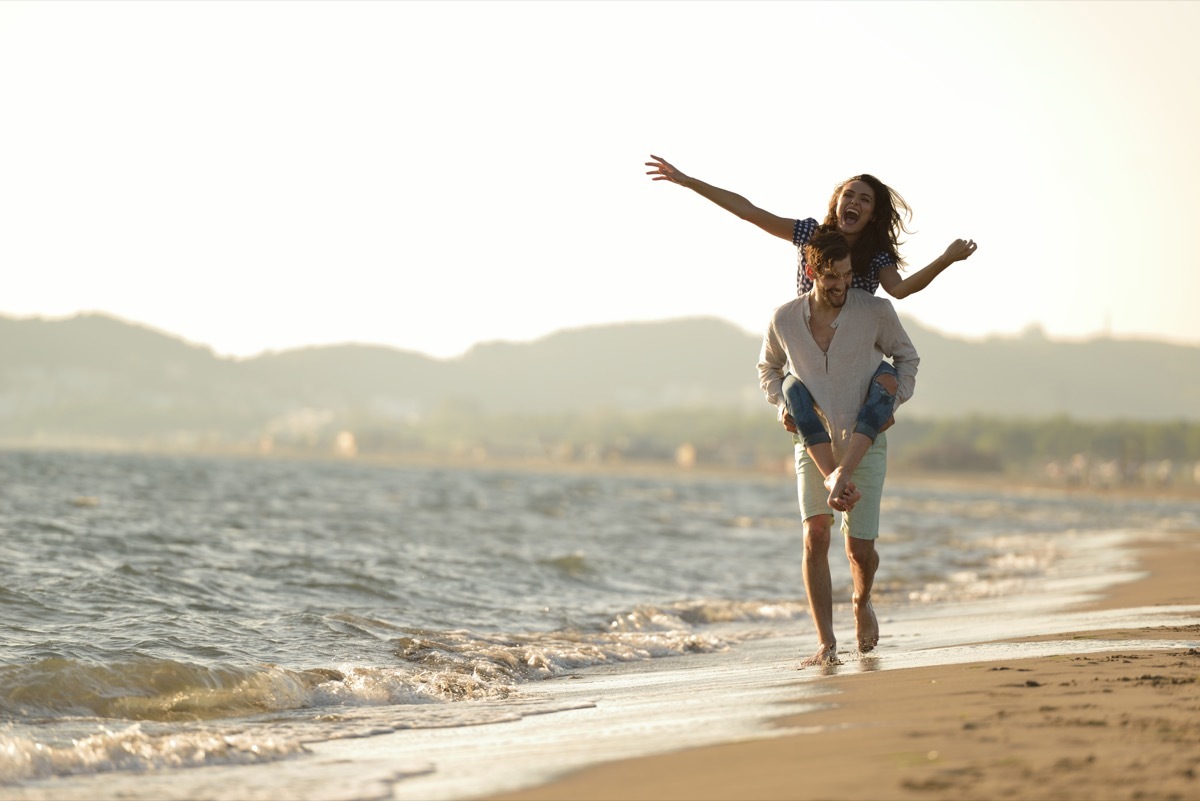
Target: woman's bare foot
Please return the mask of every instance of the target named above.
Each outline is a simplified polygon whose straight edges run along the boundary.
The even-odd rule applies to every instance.
[[[827,502],[830,507],[838,511],[849,511],[862,496],[860,492],[845,471],[839,466],[833,470],[825,479],[824,483],[830,494]]]
[[[833,643],[820,645],[815,655],[802,661],[800,665],[800,669],[813,666],[822,666],[843,664],[837,655],[837,651],[836,642]]]
[[[869,599],[862,600],[855,598],[853,604],[857,639],[860,654],[872,651],[878,643],[879,637],[879,629],[878,622],[871,603]]]
[[[840,511],[850,511],[857,502],[862,497],[862,493],[859,491],[854,483],[850,482],[847,487],[840,500],[843,507]]]

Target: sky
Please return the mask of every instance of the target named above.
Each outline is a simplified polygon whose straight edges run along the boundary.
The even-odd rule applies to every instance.
[[[974,238],[980,249],[918,294],[895,302],[899,314],[954,337],[1016,336],[1036,326],[1053,338],[1129,337],[1200,345],[1200,277],[1192,232],[1200,220],[1200,47],[1200,2],[902,0],[833,2],[644,0],[210,1],[0,2],[0,261],[5,277],[0,316],[51,318],[102,311],[238,358],[311,345],[367,342],[452,359],[481,341],[530,341],[567,328],[714,315],[757,335],[775,307],[795,295],[795,249],[681,187],[649,179],[644,165],[652,153],[781,217],[821,217],[838,182],[860,172],[875,174],[905,197],[915,212],[900,252],[914,270],[934,259],[956,238]]]

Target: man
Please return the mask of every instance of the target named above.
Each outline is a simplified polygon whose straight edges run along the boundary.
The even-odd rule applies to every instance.
[[[801,666],[838,663],[828,556],[834,509],[843,510],[842,529],[853,582],[853,605],[859,651],[868,652],[878,644],[879,628],[871,603],[871,590],[880,559],[875,549],[886,464],[886,436],[854,430],[863,398],[890,400],[892,409],[912,397],[919,358],[890,301],[851,287],[851,250],[844,236],[835,229],[820,228],[810,241],[805,254],[813,282],[812,290],[775,309],[764,338],[758,366],[761,387],[788,431],[796,431],[783,391],[784,377],[791,373],[808,388],[829,430],[838,467],[825,479],[802,444],[796,447],[798,491],[804,529],[803,576],[811,614],[819,638],[818,651]],[[884,356],[892,359],[897,374],[893,383],[874,379]]]

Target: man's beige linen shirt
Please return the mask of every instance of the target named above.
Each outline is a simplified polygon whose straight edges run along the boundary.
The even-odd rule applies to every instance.
[[[783,378],[790,372],[802,381],[809,390],[830,432],[835,455],[839,458],[853,433],[859,411],[865,401],[872,377],[884,357],[890,358],[898,371],[899,387],[896,399],[896,407],[913,396],[919,358],[890,301],[851,287],[847,292],[846,301],[834,322],[835,332],[827,353],[819,348],[809,328],[811,291],[775,309],[763,341],[758,367],[760,383],[768,401],[779,409],[781,418],[786,408],[781,389]]]

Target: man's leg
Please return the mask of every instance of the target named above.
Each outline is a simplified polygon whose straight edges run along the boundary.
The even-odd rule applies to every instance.
[[[880,435],[861,460],[853,476],[863,495],[862,500],[843,517],[842,527],[853,585],[853,603],[858,649],[864,653],[873,650],[879,642],[879,627],[872,603],[872,590],[880,560],[875,541],[878,536],[882,495],[886,473],[887,453],[886,435]]]
[[[879,635],[879,627],[871,602],[871,591],[879,563],[879,558],[874,541],[847,536],[845,540],[853,583],[854,593],[852,598],[859,651],[865,653],[874,649],[878,643]]]
[[[804,540],[803,577],[811,615],[818,639],[818,649],[815,655],[801,662],[801,667],[837,663],[837,648],[833,625],[832,585],[829,561],[829,549],[833,516],[825,512],[804,520]]]
[[[833,628],[833,604],[829,557],[833,516],[828,509],[822,475],[809,453],[801,444],[796,444],[796,466],[799,502],[804,532],[803,576],[810,614],[817,632],[818,648],[815,655],[803,661],[800,666],[837,663],[837,646]]]

